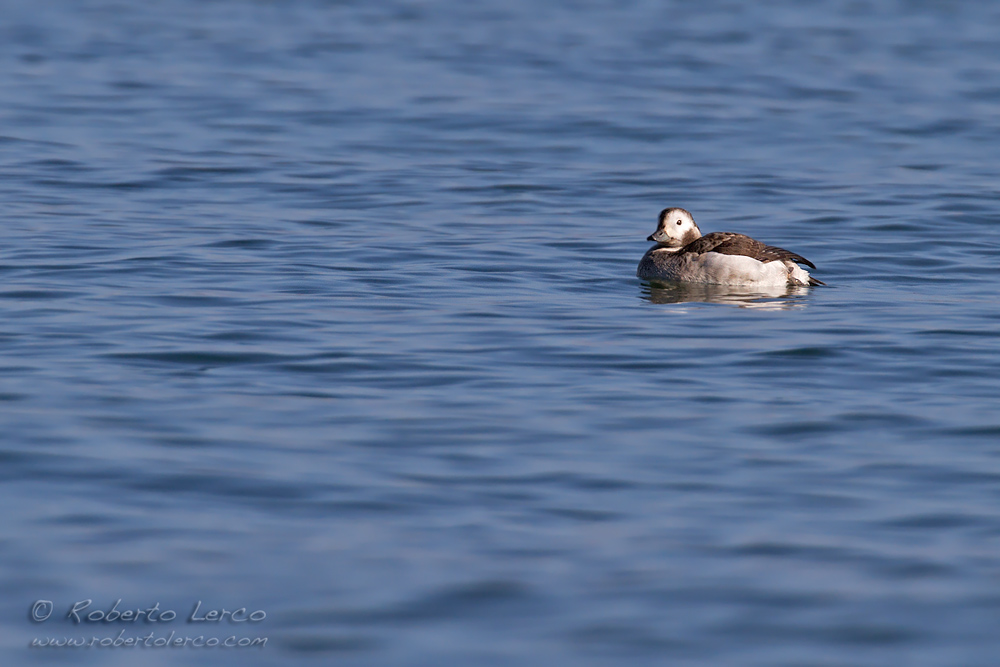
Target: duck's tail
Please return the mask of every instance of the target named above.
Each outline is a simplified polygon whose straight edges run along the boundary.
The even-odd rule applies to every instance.
[[[800,267],[792,259],[788,259],[783,261],[788,271],[788,283],[792,285],[807,286],[812,286],[822,285],[826,284],[813,277],[806,271]]]

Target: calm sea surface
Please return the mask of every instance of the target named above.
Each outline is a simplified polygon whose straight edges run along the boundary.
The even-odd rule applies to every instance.
[[[1000,647],[1000,8],[994,1],[691,2],[426,2],[2,0],[0,14],[0,644],[6,665],[996,665]],[[828,287],[778,295],[645,285],[633,273],[662,207],[685,206],[706,231],[740,231],[811,258]],[[254,647],[154,646],[167,639],[268,640]],[[244,609],[262,620],[201,622],[207,612]],[[29,646],[68,639],[85,647]]]

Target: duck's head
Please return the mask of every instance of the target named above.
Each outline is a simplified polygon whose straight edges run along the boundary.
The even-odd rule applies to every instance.
[[[657,230],[646,239],[669,248],[680,248],[701,237],[701,232],[690,213],[682,208],[666,208],[659,215]]]

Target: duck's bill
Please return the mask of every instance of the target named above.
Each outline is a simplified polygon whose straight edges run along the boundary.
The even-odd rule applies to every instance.
[[[665,246],[680,246],[680,241],[677,239],[673,239],[660,232],[656,232],[647,237],[647,241],[655,242]]]

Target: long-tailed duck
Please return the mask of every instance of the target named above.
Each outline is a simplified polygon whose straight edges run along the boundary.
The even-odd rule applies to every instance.
[[[796,264],[802,264],[814,269],[815,265],[803,257],[778,247],[770,246],[742,234],[727,232],[714,232],[703,235],[689,212],[682,208],[667,208],[660,213],[657,230],[646,239],[657,244],[646,252],[638,265],[637,276],[643,280],[658,281],[674,281],[749,286],[824,285]]]

